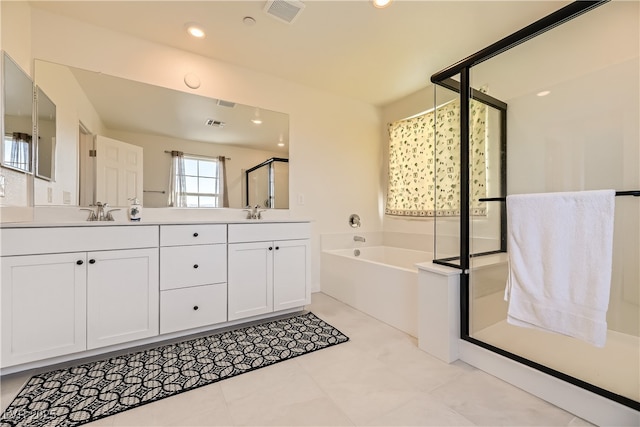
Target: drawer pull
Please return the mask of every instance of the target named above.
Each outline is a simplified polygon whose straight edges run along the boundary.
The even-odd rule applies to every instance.
[[[199,234],[196,232],[194,234],[193,232],[193,237],[198,237]]]
[[[89,262],[91,264],[95,264],[96,260],[94,259],[90,259]]]
[[[196,311],[200,308],[196,305],[196,306],[193,307],[193,310]]]
[[[196,264],[192,267],[195,269],[196,269],[200,266],[197,264]]]
[[[268,250],[271,250],[269,251],[273,250],[273,247],[269,247]]]
[[[79,260],[75,263],[78,265],[83,265],[84,261],[83,260]]]

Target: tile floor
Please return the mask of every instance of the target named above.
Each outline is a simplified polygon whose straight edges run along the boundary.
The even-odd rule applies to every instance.
[[[459,361],[449,365],[434,358],[418,349],[416,339],[368,316],[324,294],[315,293],[308,309],[350,337],[349,342],[248,373],[99,420],[87,426],[231,426],[254,425],[321,426],[587,426],[591,424],[502,381]],[[28,373],[2,377],[1,404],[3,410],[28,378]]]

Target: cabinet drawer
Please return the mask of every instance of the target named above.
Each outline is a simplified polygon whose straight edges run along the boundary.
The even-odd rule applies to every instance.
[[[158,247],[158,226],[129,225],[121,226],[112,226],[90,225],[91,226],[72,227],[13,228],[3,229],[0,232],[2,256],[91,251]]]
[[[268,223],[258,224],[254,223],[250,224],[229,224],[229,243],[235,243],[278,240],[301,239],[307,239],[311,237],[310,224],[307,222],[300,222],[296,223]]]
[[[222,244],[212,245],[177,246],[160,248],[161,269],[160,280],[160,288],[163,290],[226,282],[227,278],[226,245]]]
[[[200,245],[209,244],[226,243],[226,224],[192,224],[188,225],[166,225],[160,227],[160,246],[166,246],[191,245]]]
[[[167,333],[220,323],[227,321],[227,283],[163,291],[161,293],[160,324],[160,333]]]

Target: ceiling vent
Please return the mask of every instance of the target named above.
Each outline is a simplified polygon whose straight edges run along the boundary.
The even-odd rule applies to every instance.
[[[305,4],[296,0],[268,0],[264,9],[265,13],[285,23],[292,24],[297,18],[305,7]]]
[[[219,106],[233,108],[235,107],[236,103],[219,99],[217,102],[218,107]]]
[[[211,119],[207,119],[205,123],[206,125],[219,128],[223,128],[224,127],[226,123],[221,121]]]

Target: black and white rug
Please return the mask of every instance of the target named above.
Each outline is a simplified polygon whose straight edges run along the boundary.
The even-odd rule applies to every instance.
[[[77,426],[164,398],[279,362],[348,341],[348,337],[312,313],[306,313],[294,317],[270,321],[260,324],[126,355],[33,376],[1,416],[0,423],[1,427],[18,426]]]

